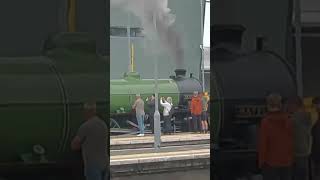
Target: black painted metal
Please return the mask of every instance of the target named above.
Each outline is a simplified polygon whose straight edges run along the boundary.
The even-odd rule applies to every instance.
[[[293,68],[291,68],[287,61],[275,53],[261,48],[253,52],[245,52],[241,50],[241,41],[243,29],[232,26],[231,31],[229,26],[224,26],[226,34],[223,33],[223,26],[218,28],[220,35],[229,35],[235,39],[225,38],[216,38],[220,41],[216,42],[212,52],[213,56],[213,70],[216,76],[217,85],[221,91],[220,97],[215,100],[224,102],[220,114],[221,119],[214,119],[214,123],[220,123],[219,134],[214,134],[214,137],[218,136],[218,142],[214,142],[213,157],[213,167],[217,172],[224,167],[231,169],[237,169],[238,173],[248,172],[257,170],[255,154],[259,122],[262,117],[258,117],[253,114],[245,118],[240,118],[237,116],[237,107],[241,105],[249,108],[260,106],[265,104],[265,97],[270,93],[280,93],[284,98],[296,95],[296,88]],[[214,36],[217,36],[214,31]],[[239,170],[239,164],[241,167]]]

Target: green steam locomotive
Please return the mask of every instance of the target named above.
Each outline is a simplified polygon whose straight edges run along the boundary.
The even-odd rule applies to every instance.
[[[108,104],[106,96],[109,92],[106,88],[106,84],[109,80],[107,75],[108,73],[107,59],[96,54],[96,42],[84,33],[62,33],[51,37],[44,43],[43,56],[37,57],[15,57],[1,58],[0,63],[0,81],[1,85],[0,102],[1,126],[0,130],[1,134],[0,139],[2,149],[0,155],[0,176],[4,177],[19,173],[18,169],[32,169],[33,166],[39,174],[39,167],[47,167],[58,164],[67,166],[69,162],[76,162],[75,159],[80,159],[78,154],[74,156],[70,149],[70,142],[83,121],[83,102],[94,99],[97,103],[97,109],[103,119],[107,120]],[[14,169],[14,172],[9,175],[10,169]]]
[[[125,74],[123,79],[115,80],[110,80],[110,98],[111,128],[130,128],[130,124],[135,120],[131,107],[135,100],[135,95],[140,94],[143,99],[145,99],[155,93],[154,89],[155,85],[155,81],[152,79],[141,79],[139,74],[135,72],[130,72]],[[189,111],[188,108],[188,104],[194,91],[198,91],[201,92],[202,88],[199,80],[195,78],[190,73],[190,77],[186,77],[186,70],[182,69],[175,69],[176,76],[170,76],[170,79],[158,79],[159,96],[172,97],[174,106],[174,111],[173,115],[176,119],[175,124],[179,124],[178,128],[182,131],[187,130],[187,120],[186,118]],[[148,110],[146,106],[146,111],[149,116],[153,114],[148,114]]]

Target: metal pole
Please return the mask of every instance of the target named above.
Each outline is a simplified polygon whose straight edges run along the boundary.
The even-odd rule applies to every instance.
[[[71,32],[76,32],[76,4],[77,4],[76,0],[69,0],[68,3],[69,1],[68,17],[68,31]]]
[[[154,146],[156,151],[158,151],[160,149],[161,139],[161,130],[160,119],[160,115],[158,107],[159,102],[158,85],[158,62],[157,57],[158,56],[154,55],[154,69],[155,87],[155,105],[154,124]],[[155,32],[158,32],[157,31],[156,20],[156,12],[154,12],[153,15],[153,21],[155,29]],[[158,39],[156,37],[157,33],[156,33],[155,34],[153,41],[154,41],[153,43],[156,44],[156,42],[155,42]]]
[[[297,88],[297,92],[300,97],[303,97],[303,87],[302,68],[302,61],[301,42],[301,7],[300,0],[295,0],[295,11],[294,9],[295,15],[295,39],[296,57],[296,74]]]
[[[201,12],[201,40],[202,38],[201,43],[201,55],[202,71],[202,89],[203,93],[205,90],[204,69],[204,55],[203,51],[204,53],[203,45],[204,27],[203,28],[204,24],[203,15],[204,15],[203,10],[203,0],[200,0]]]
[[[131,72],[131,44],[130,46],[131,42],[130,35],[131,37],[130,28],[130,14],[128,11],[127,15],[128,19],[127,26],[127,30],[128,46],[128,55],[129,59],[128,72]]]

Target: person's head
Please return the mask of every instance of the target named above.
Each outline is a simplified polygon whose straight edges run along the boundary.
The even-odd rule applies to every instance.
[[[154,99],[155,98],[155,94],[152,94],[151,98]]]
[[[208,92],[204,92],[204,94],[203,92],[204,96],[208,96]]]
[[[193,94],[194,97],[198,97],[198,93],[199,95],[198,91],[194,91]]]
[[[319,111],[320,111],[320,97],[315,97],[314,99],[313,97],[312,103],[315,108]]]
[[[96,103],[92,101],[93,102],[88,102],[84,104],[84,115],[86,120],[90,119],[91,117],[96,116]]]
[[[282,104],[282,98],[279,94],[273,93],[275,94],[270,94],[269,97],[268,95],[266,99],[267,103],[268,111],[273,112],[273,111],[277,111],[281,110]]]
[[[136,99],[139,99],[141,97],[140,94],[136,94]]]
[[[171,97],[167,97],[166,101],[171,104],[172,104],[172,98]]]

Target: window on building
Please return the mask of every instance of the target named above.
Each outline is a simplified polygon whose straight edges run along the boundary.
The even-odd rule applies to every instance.
[[[143,37],[142,28],[132,28],[130,29],[131,37]]]
[[[129,36],[127,34],[127,27],[111,27],[110,30],[110,36],[121,37],[125,37]],[[130,30],[130,37],[143,37],[143,32],[142,34],[143,29],[141,28],[135,27],[131,27]]]
[[[123,27],[111,27],[110,32],[110,36],[115,36],[126,37],[127,35],[127,29]]]

